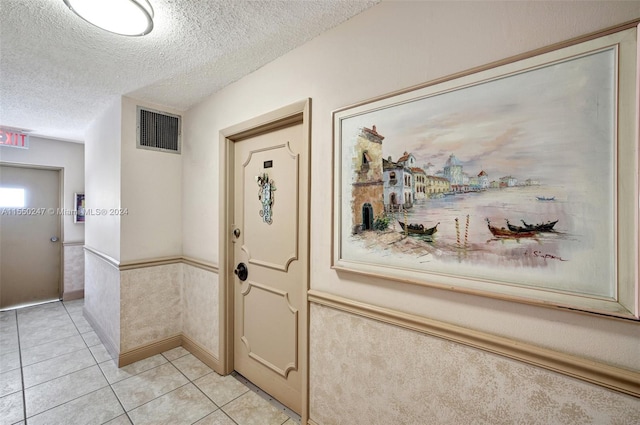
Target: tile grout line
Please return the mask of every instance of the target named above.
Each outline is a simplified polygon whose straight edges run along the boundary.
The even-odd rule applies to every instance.
[[[246,389],[248,390],[244,392],[235,397],[228,401],[220,407],[220,409],[228,418],[232,420],[234,424],[238,423],[222,409],[225,406],[227,406],[235,401],[244,395],[249,392],[251,392],[251,388],[245,385]],[[229,376],[234,376],[232,375],[236,372],[234,370]]]
[[[171,360],[164,355],[164,352],[159,354],[164,357],[167,362],[144,371],[132,376],[136,376],[164,365],[169,364],[175,368],[180,374],[186,378],[188,382],[166,393],[160,395],[130,410],[131,411],[148,404],[177,390],[191,384],[210,401],[215,405],[217,409],[209,413],[203,417],[196,420],[192,425],[212,414],[219,410],[235,425],[239,424],[223,410],[223,407],[245,394],[246,392],[224,404],[225,405],[220,406],[198,387],[198,385],[191,379],[177,366],[173,362],[179,359],[187,356],[193,353],[188,353]],[[196,380],[216,372],[212,370],[212,371],[196,378]],[[122,407],[133,425],[133,421],[130,417],[128,412]],[[120,403],[120,401],[116,392],[116,397]],[[251,391],[247,386],[247,392]]]
[[[18,348],[20,367],[21,383],[22,387],[21,391],[23,404],[23,419],[25,423],[27,423],[26,402],[26,390],[24,381],[24,377],[22,357],[22,351],[20,339],[20,333],[18,321],[18,311],[16,308],[15,313],[16,329],[18,344]]]
[[[87,343],[82,336],[80,332],[64,302],[62,302],[64,308],[74,324],[74,325],[78,331],[83,342],[96,362],[96,364],[102,375],[107,383],[107,386],[113,394],[118,403],[119,404],[130,423],[133,423],[128,413],[124,407],[120,399],[114,389],[111,382],[109,380],[100,366],[100,364],[94,354],[91,350]],[[119,415],[106,421],[103,425],[121,416]],[[113,359],[110,360],[113,361]]]
[[[99,388],[95,390],[88,393],[84,394],[60,404],[50,407],[50,408],[36,414],[31,417],[32,418],[57,408],[71,402],[79,399],[87,395],[92,394],[103,389],[109,385]],[[42,384],[47,383],[59,378],[70,375],[70,374],[82,371],[90,368],[96,365],[101,370],[98,365],[97,361],[93,355],[90,350],[89,351],[96,362],[96,364],[68,373],[59,377],[54,378],[40,383],[28,388],[34,388]],[[27,423],[26,406],[25,394],[26,390],[24,386],[24,380],[23,382],[23,400],[25,412],[24,413],[24,420],[25,424]],[[66,306],[60,301],[65,309],[67,313]],[[21,364],[21,374],[23,369]],[[108,380],[105,379],[108,385]],[[84,342],[86,347],[86,342],[82,341]],[[89,350],[89,347],[85,348]],[[53,358],[61,357],[57,356]],[[21,350],[20,355],[21,357]]]
[[[105,389],[103,388],[107,388],[107,386],[105,386],[89,392],[67,401],[61,404],[56,405],[49,408],[30,417],[29,419],[32,419],[38,416],[55,409],[77,400],[81,398],[99,391]],[[27,417],[26,419],[25,417],[25,423],[26,421]]]
[[[26,389],[24,379],[24,368],[22,358],[22,350],[23,350],[20,339],[20,334],[18,316],[18,309],[15,310],[16,318],[16,330],[18,338],[18,349],[20,365],[20,369],[22,385],[22,391],[21,389],[23,404],[23,420],[25,424],[28,423],[28,419],[26,409]],[[89,368],[95,366],[99,367],[97,361],[95,358],[83,338],[83,342],[96,362],[96,364],[68,373],[59,377],[44,381],[36,385],[32,386],[28,388],[34,388],[40,385],[50,382],[63,376],[66,376]],[[52,407],[32,416],[34,417],[51,410],[61,406],[72,401],[76,400],[89,394],[91,394],[104,388],[107,386],[100,388],[96,390],[75,398],[66,402]],[[62,304],[65,311],[68,315],[68,311],[62,302],[58,301]],[[77,331],[79,332],[75,323],[72,319],[71,319]],[[34,346],[35,347],[44,344],[39,344]],[[108,385],[108,380],[105,379],[107,383]],[[54,341],[59,341],[59,339]],[[20,423],[20,421],[16,423]]]
[[[32,345],[32,346],[25,347],[26,350],[42,346],[43,345],[50,344],[48,343],[58,342],[64,339],[70,338],[75,336],[77,335],[66,335],[68,336],[64,336],[57,339],[50,340],[44,343]],[[82,335],[77,328],[75,322],[71,319],[72,322],[77,332],[78,330],[78,335],[80,336]]]
[[[233,424],[238,425],[238,423],[226,413],[223,409],[224,405],[220,406],[212,399],[192,380],[181,371],[178,367],[174,365],[189,381],[193,386],[217,407],[217,410],[221,411]],[[192,423],[192,425],[203,419],[208,416],[216,412],[216,409],[214,411]],[[196,380],[209,375],[216,372],[212,370],[210,372],[196,378]]]
[[[85,348],[60,355],[38,362],[31,364],[25,367],[28,367],[51,360],[56,359],[65,355],[76,353],[85,349],[89,351],[89,353],[95,362],[95,365],[92,365],[79,369],[73,371],[60,376],[49,379],[41,382],[35,385],[30,386],[29,388],[33,388],[71,374],[79,372],[90,368],[97,365],[100,370],[98,362],[90,348],[82,338]],[[20,349],[21,367],[21,372],[24,377],[22,362],[22,349]],[[62,301],[60,301],[67,314],[68,314],[66,307]],[[65,338],[60,339],[48,342],[48,343],[58,341]],[[26,390],[26,388],[24,385],[24,379],[23,381],[23,389]],[[77,327],[74,322],[74,326],[79,333]],[[40,344],[37,346],[45,345],[46,344]],[[108,385],[108,380],[105,379]],[[93,391],[87,394],[93,393]],[[81,334],[78,335],[81,337]],[[29,347],[29,349],[33,347]],[[101,389],[105,387],[99,388]]]
[[[192,425],[212,414],[219,410],[235,425],[239,424],[223,410],[223,407],[245,394],[246,392],[224,404],[225,405],[220,406],[212,399],[208,395],[202,391],[198,385],[192,380],[176,365],[173,362],[189,355],[194,355],[189,352],[170,361],[163,353],[159,354],[166,359],[168,363],[172,365],[176,370],[186,378],[188,382],[183,385],[177,388],[159,396],[131,410],[134,410],[138,408],[162,397],[174,391],[187,385],[191,384],[218,408],[203,417],[196,420]],[[196,380],[216,372],[212,370],[204,375],[197,377]],[[250,390],[248,388],[247,392]],[[163,365],[159,365],[158,367]]]
[[[184,357],[193,354],[187,351],[186,353],[170,360],[164,353],[159,353],[163,358],[185,378],[187,382],[130,410],[132,411],[190,384],[194,386],[200,394],[204,395],[205,399],[209,400],[217,409],[194,421],[192,425],[215,413],[217,410],[221,410],[223,415],[233,424],[239,425],[223,408],[237,400],[249,392],[254,392],[274,407],[287,416],[283,424],[288,422],[291,418],[293,425],[301,423],[296,414],[279,403],[266,393],[265,393],[241,375],[235,372],[231,375],[246,388],[246,391],[230,400],[220,406],[203,391],[194,381],[217,372],[212,370],[205,374],[192,379],[183,372],[174,362]],[[90,368],[94,366],[98,366],[101,376],[105,379],[106,385],[102,387],[59,404],[35,415],[32,418],[76,400],[104,389],[108,387],[116,399],[123,412],[130,424],[134,423],[115,390],[114,385],[123,380],[112,383],[110,382],[95,355],[84,338],[65,303],[60,301],[64,311],[73,324],[75,329],[80,337],[85,348],[60,355],[51,358],[54,359],[68,354],[75,353],[81,350],[88,349],[95,364],[67,373],[61,376],[67,376]],[[24,424],[28,423],[27,419],[26,398],[26,391],[24,377],[24,368],[22,354],[23,350],[20,337],[18,315],[17,309],[15,312],[16,328],[18,339],[18,347],[21,379],[22,383],[22,392]],[[132,375],[131,377],[137,376],[166,364],[162,364]],[[61,377],[56,377],[32,386],[31,389]],[[113,418],[107,420],[103,425],[118,418],[121,418],[122,414],[119,414]],[[37,364],[52,359],[47,359],[32,364]],[[113,361],[113,359],[108,359],[103,362]],[[45,344],[38,344],[33,347],[44,345]],[[61,338],[54,341],[59,341],[65,338]]]
[[[52,378],[34,385],[31,385],[28,389],[30,389],[35,388],[39,386],[53,381],[70,375],[79,372],[84,371],[98,365],[96,363],[95,365],[91,365],[68,373],[63,374],[63,375]]]
[[[87,350],[92,354],[90,347],[83,347],[85,348],[80,348],[76,350],[61,354],[53,356],[49,358],[32,363],[22,366],[23,367],[29,367],[43,363],[47,361],[58,359],[61,357],[72,354],[77,353],[86,349]]]
[[[170,364],[177,369],[180,374],[181,374],[187,379],[188,383],[183,385],[177,388],[181,388],[187,385],[191,384],[199,391],[219,409],[221,408],[212,400],[205,394],[204,394],[196,384],[178,367],[174,364],[173,365],[173,361],[169,361]],[[215,412],[215,411],[211,412],[203,417],[198,419],[194,422],[192,422],[192,425],[203,419],[205,417]],[[178,357],[176,360],[183,357],[185,357],[188,355],[183,355],[185,356]],[[208,374],[208,373],[204,375],[203,376],[209,375]]]
[[[128,379],[138,376],[142,374],[158,368],[167,364],[171,364],[175,368],[181,373],[182,373],[176,366],[161,353],[160,355],[165,358],[166,362],[143,371],[122,380],[112,383],[108,379],[104,373],[100,367],[100,369],[103,375],[107,381],[109,385],[115,396],[130,422],[132,424],[134,423],[129,413],[136,409],[149,403],[173,391],[186,385],[190,382],[189,378],[185,376],[185,377],[189,382],[181,386],[148,401],[127,411],[114,388],[113,389],[113,385],[122,382],[126,381]],[[113,359],[105,361],[113,361]],[[112,420],[116,418],[110,419]]]

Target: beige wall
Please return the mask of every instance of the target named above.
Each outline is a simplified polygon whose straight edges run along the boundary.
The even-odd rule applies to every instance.
[[[121,217],[120,240],[120,262],[182,255],[182,206],[181,197],[182,157],[176,154],[136,148],[137,124],[136,118],[138,105],[180,116],[180,112],[124,97],[122,101],[121,178],[122,183],[119,208],[126,209],[126,214]]]
[[[228,87],[200,104],[185,115],[184,130],[186,141],[183,151],[183,251],[184,255],[218,263],[218,162],[218,135],[220,130],[304,98],[312,97],[312,118],[311,283],[312,289],[473,329],[636,371],[640,371],[640,328],[636,323],[562,311],[376,279],[339,274],[330,268],[332,235],[331,221],[323,218],[331,217],[332,111],[351,104],[575,37],[640,17],[640,2],[407,2],[385,1],[284,56]],[[334,391],[314,399],[310,416],[323,424],[338,423],[332,418],[323,416],[327,409],[349,408],[354,411],[382,412],[387,406],[371,403],[366,389],[384,387],[389,377],[398,372],[393,362],[403,363],[405,354],[386,352],[347,361],[332,356],[331,362],[345,361],[344,368],[357,365],[371,374],[365,382],[333,376],[327,386],[351,395],[347,401]],[[326,367],[321,358],[331,357],[331,336],[312,332],[311,369]],[[429,350],[429,338],[412,339],[414,353],[428,352],[407,363],[419,372],[426,363],[438,360],[442,353]],[[530,395],[517,367],[508,367],[509,381],[522,384],[503,388],[516,399]],[[422,409],[421,405],[429,399],[410,391],[411,401],[402,405],[409,417]],[[432,383],[455,399],[465,401],[464,389],[441,381]],[[462,374],[465,382],[473,380],[473,371],[467,371],[458,363],[446,363],[444,374]],[[362,341],[366,329],[354,325],[346,330],[341,342]],[[550,384],[554,391],[573,380],[556,375]],[[522,414],[535,415],[541,404],[525,403]],[[311,326],[319,326],[323,318],[312,309]],[[487,353],[475,350],[473,356],[483,357],[482,362],[493,362]],[[587,409],[588,398],[576,399],[579,408]],[[320,390],[313,374],[310,384],[312,393]],[[543,408],[560,409],[550,399]],[[371,341],[373,351],[384,340]],[[440,423],[458,423],[453,416]],[[613,418],[601,410],[607,421]],[[638,399],[632,399],[631,404],[637,407]]]
[[[87,208],[94,210],[105,209],[106,215],[88,215],[86,222],[86,245],[118,261],[123,262],[182,255],[182,207],[181,196],[182,160],[180,155],[136,148],[137,123],[136,118],[138,105],[175,114],[179,112],[124,97],[114,101],[110,108],[93,121],[86,134],[86,162]]]
[[[182,253],[182,206],[181,199],[182,159],[179,155],[136,148],[137,105],[176,114],[175,111],[123,97],[117,100],[90,125],[86,137],[87,209],[106,209],[106,214],[86,216],[86,245],[90,250],[85,253],[85,312],[114,357],[137,348],[180,334],[182,327],[182,264],[177,264],[122,270],[121,264],[167,257],[180,257]]]
[[[121,115],[122,107],[120,99],[115,99],[110,107],[94,120],[86,131],[85,144],[85,192],[86,208],[95,211],[102,209],[108,210],[120,207],[121,187]],[[116,260],[120,260],[120,215],[87,215],[85,225],[85,245],[107,255]]]
[[[85,246],[92,251],[85,251],[85,273],[84,312],[112,356],[117,356],[120,350],[120,274],[117,264],[120,258],[120,222],[121,216],[108,214],[92,215],[89,210],[97,211],[103,209],[107,210],[120,207],[121,131],[121,112],[122,108],[120,99],[114,99],[113,103],[91,123],[85,134],[85,197],[87,212],[85,223]]]

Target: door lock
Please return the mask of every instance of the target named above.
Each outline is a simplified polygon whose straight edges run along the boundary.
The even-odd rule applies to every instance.
[[[238,277],[240,281],[244,281],[247,279],[248,275],[248,271],[247,266],[243,263],[239,263],[237,267],[234,271],[234,272]]]

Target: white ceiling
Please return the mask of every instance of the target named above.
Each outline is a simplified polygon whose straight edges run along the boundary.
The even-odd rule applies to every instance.
[[[370,7],[381,0],[291,0],[287,1],[201,0],[150,0],[154,9],[154,30],[145,37],[119,36],[99,29],[79,18],[67,8],[62,0],[0,0],[0,126],[31,131],[32,135],[71,141],[83,141],[86,126],[117,97],[124,95],[182,111],[188,109],[213,93],[329,29]]]

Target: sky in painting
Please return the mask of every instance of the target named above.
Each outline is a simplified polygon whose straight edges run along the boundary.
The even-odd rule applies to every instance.
[[[559,184],[564,186],[610,184],[614,152],[615,50],[609,49],[474,85],[445,92],[402,104],[393,105],[345,119],[343,137],[349,138],[357,135],[357,128],[375,126],[383,137],[383,156],[396,160],[406,151],[414,155],[421,167],[431,162],[437,171],[442,169],[450,155],[454,154],[462,163],[467,174],[474,177],[483,169],[492,181],[511,174],[521,182],[529,178],[548,184]]]

